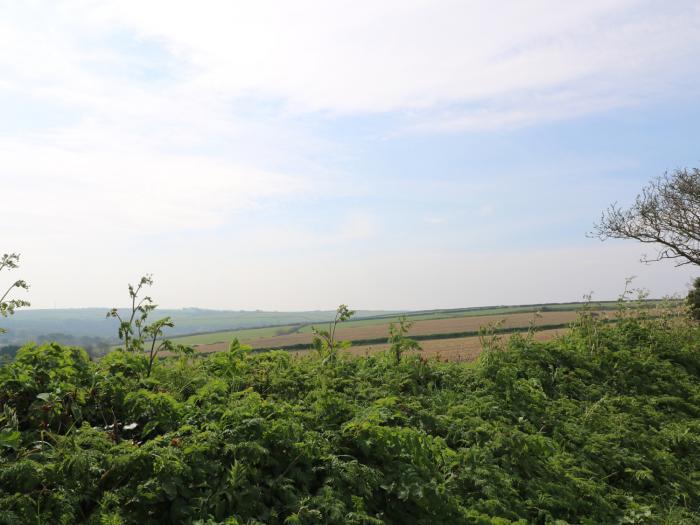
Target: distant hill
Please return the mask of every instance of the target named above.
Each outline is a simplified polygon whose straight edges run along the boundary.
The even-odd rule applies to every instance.
[[[68,343],[87,338],[96,338],[107,343],[116,342],[117,322],[113,319],[105,317],[109,308],[83,308],[81,309],[53,309],[19,310],[13,316],[6,319],[0,319],[0,325],[9,331],[0,335],[0,346],[23,343],[27,341],[45,339],[50,336],[65,336],[52,338]],[[176,326],[168,331],[168,335],[173,336],[197,333],[281,325],[310,323],[327,321],[333,318],[335,312],[322,310],[297,312],[253,311],[227,311],[192,308],[183,309],[157,309],[153,319],[168,316],[172,317]],[[359,310],[355,317],[360,318],[391,314],[397,312]]]

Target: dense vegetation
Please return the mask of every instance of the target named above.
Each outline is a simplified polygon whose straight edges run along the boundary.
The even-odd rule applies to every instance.
[[[696,523],[700,522],[700,330],[692,322],[670,317],[648,318],[639,313],[622,315],[617,324],[602,323],[585,310],[569,335],[543,344],[526,335],[516,336],[503,346],[495,335],[484,339],[485,351],[475,364],[447,363],[396,352],[354,359],[323,351],[316,357],[295,359],[287,352],[252,353],[234,343],[230,350],[204,358],[185,353],[156,361],[149,378],[145,356],[118,350],[95,362],[81,349],[54,344],[26,345],[0,372],[0,523],[63,524],[190,523],[485,524],[530,523]]]

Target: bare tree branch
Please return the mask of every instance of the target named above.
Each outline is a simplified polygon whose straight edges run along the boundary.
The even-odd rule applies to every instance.
[[[691,169],[681,169],[654,179],[644,187],[633,203],[627,210],[615,203],[602,213],[600,221],[594,226],[594,234],[602,240],[611,239],[633,239],[645,244],[655,244],[660,246],[655,257],[642,256],[643,263],[670,259],[675,260],[676,267],[691,264],[700,265],[700,168]]]

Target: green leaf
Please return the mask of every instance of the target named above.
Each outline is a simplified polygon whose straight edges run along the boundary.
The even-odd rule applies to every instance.
[[[163,489],[170,499],[174,499],[177,495],[177,487],[172,481],[168,480],[162,483],[162,487]]]
[[[21,434],[18,430],[14,430],[3,429],[0,433],[0,446],[8,448],[16,449],[20,448],[21,444]]]
[[[149,422],[145,424],[142,433],[141,432],[142,437],[146,437],[147,436],[156,429],[158,425],[158,421],[149,421]]]

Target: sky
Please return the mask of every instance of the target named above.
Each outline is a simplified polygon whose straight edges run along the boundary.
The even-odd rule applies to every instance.
[[[700,1],[589,0],[585,2],[452,0],[181,2],[153,0],[0,0],[0,253],[21,252],[21,269],[0,276],[0,283],[22,277],[32,285],[27,297],[35,308],[125,305],[127,284],[150,272],[156,281],[150,295],[163,307],[286,310],[330,309],[343,302],[361,309],[417,309],[575,301],[592,292],[594,299],[616,299],[628,277],[655,297],[685,292],[696,270],[665,263],[646,265],[638,261],[655,250],[629,241],[602,242],[586,235],[610,203],[628,204],[647,181],[671,169],[700,165],[700,60]]]

